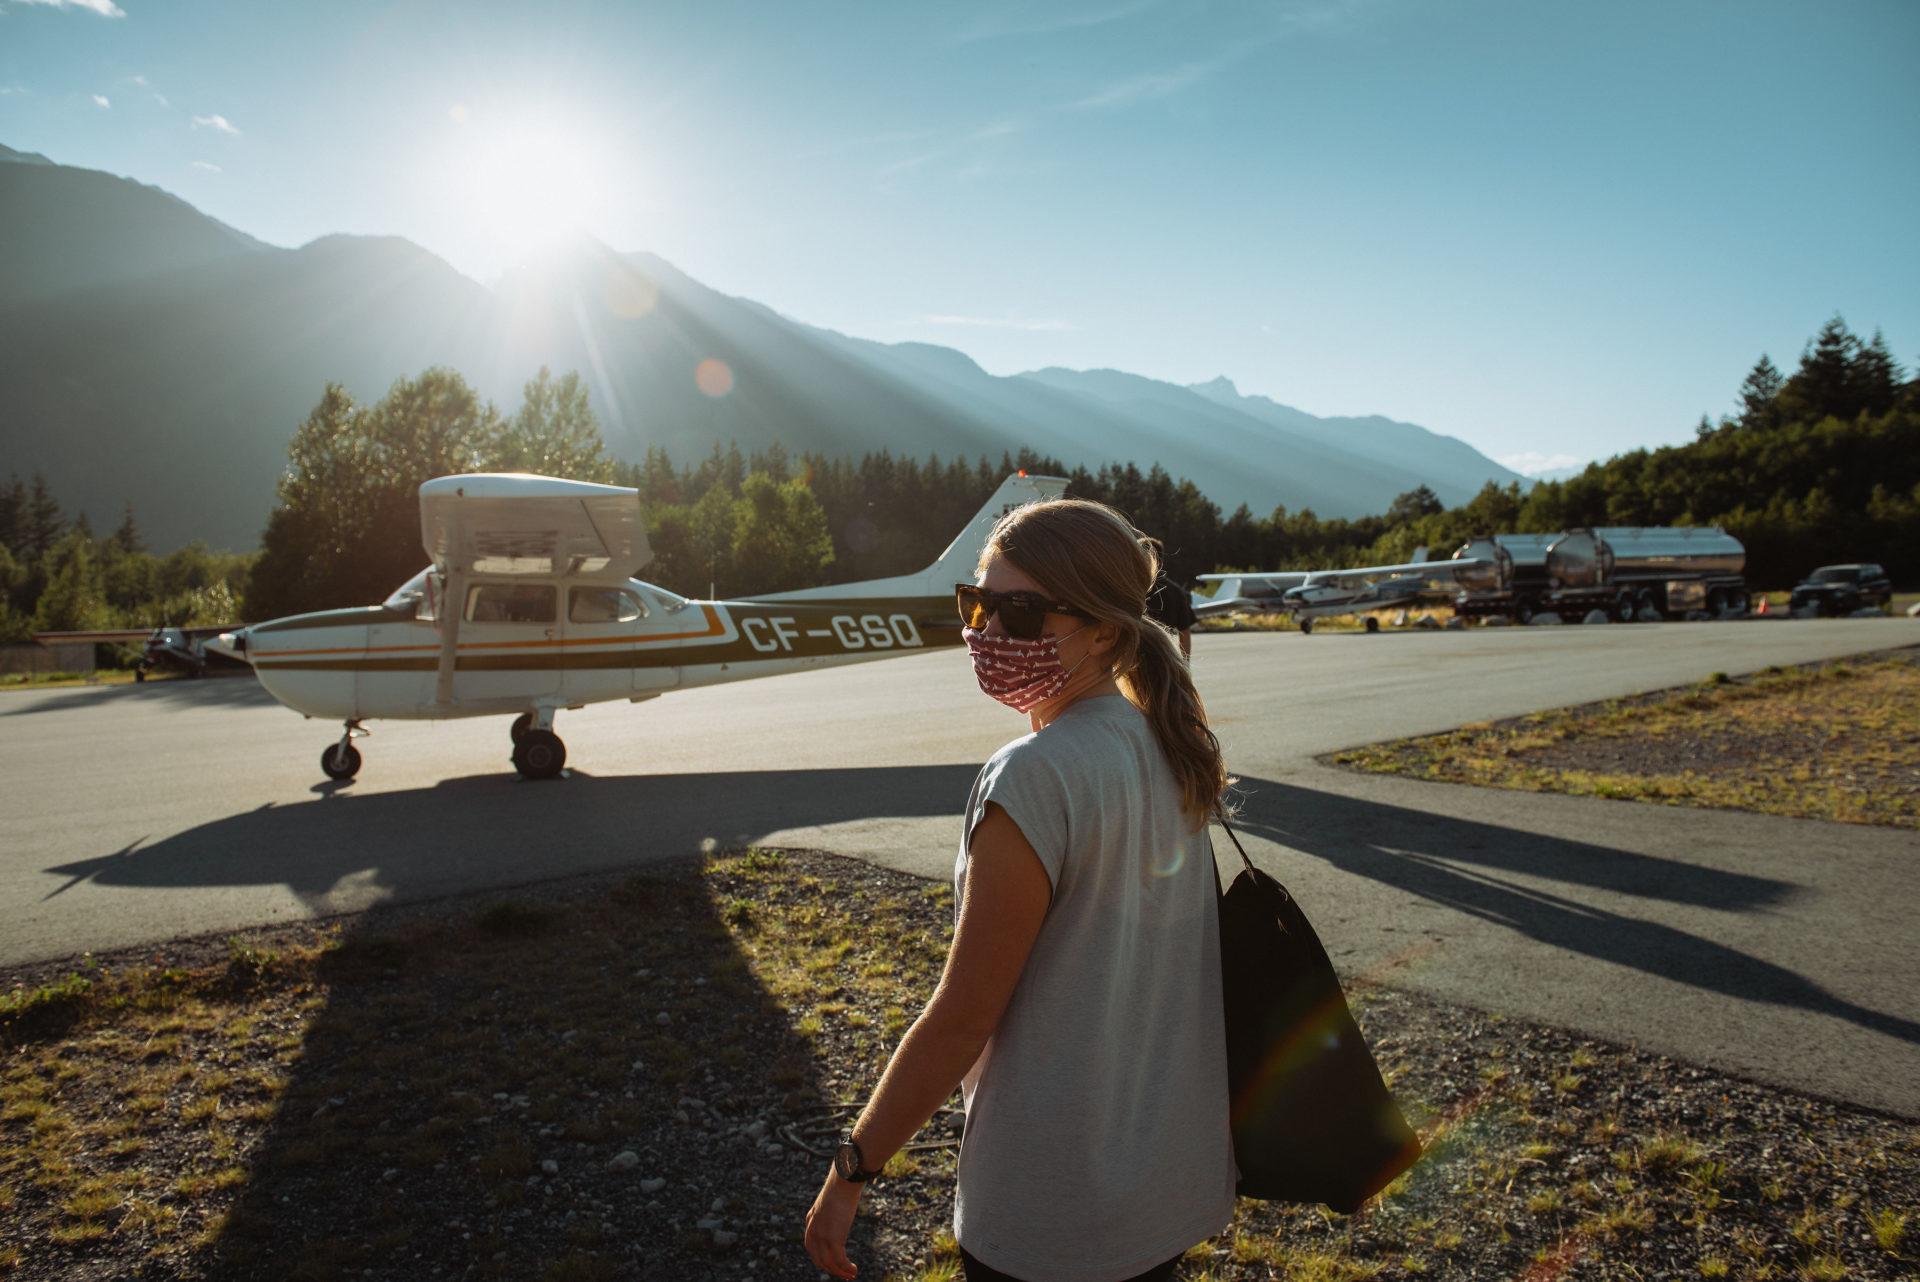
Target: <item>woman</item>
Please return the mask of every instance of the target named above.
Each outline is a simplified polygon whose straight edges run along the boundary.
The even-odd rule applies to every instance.
[[[1002,747],[983,768],[969,801],[956,875],[957,923],[944,975],[927,1008],[902,1040],[869,1103],[847,1136],[807,1220],[806,1245],[817,1266],[843,1279],[856,1276],[844,1248],[864,1183],[962,1084],[968,1116],[957,1172],[955,1231],[969,1281],[1105,1282],[1170,1276],[1182,1252],[1230,1222],[1234,1195],[1212,850],[1204,822],[1227,784],[1217,742],[1171,635],[1144,615],[1157,564],[1138,533],[1110,507],[1070,500],[1023,506],[1002,519],[988,538],[975,584],[957,588],[973,668],[983,691],[1029,716],[1033,733]]]

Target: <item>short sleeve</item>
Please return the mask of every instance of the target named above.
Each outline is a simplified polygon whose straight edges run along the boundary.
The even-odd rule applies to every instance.
[[[969,819],[967,838],[969,847],[973,830],[985,816],[987,802],[998,803],[1012,818],[1036,853],[1057,890],[1068,848],[1070,789],[1056,764],[1030,736],[1005,746],[984,766]]]

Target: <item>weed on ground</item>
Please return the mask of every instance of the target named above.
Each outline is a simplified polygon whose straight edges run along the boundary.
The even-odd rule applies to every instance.
[[[1909,653],[1791,668],[1774,668],[1737,679],[1721,673],[1698,685],[1652,695],[1552,711],[1336,753],[1329,758],[1334,764],[1437,781],[1703,807],[1740,809],[1775,815],[1920,828],[1920,666]]]
[[[934,988],[951,927],[951,888],[819,852],[752,850],[496,895],[7,973],[0,1008],[0,1277],[243,1279],[813,1279],[799,1236],[835,1134],[870,1092],[893,1045]],[[1417,1167],[1358,1216],[1243,1200],[1231,1229],[1192,1251],[1180,1274],[1190,1279],[1902,1278],[1920,1269],[1920,1126],[1750,1084],[1637,1051],[1377,987],[1350,996],[1390,1082],[1430,1147]],[[850,1248],[865,1278],[937,1282],[957,1276],[950,1196],[961,1118],[942,1111],[867,1196]]]

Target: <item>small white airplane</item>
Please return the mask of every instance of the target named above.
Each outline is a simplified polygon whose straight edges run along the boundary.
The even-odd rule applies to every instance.
[[[1195,582],[1219,584],[1211,595],[1203,595],[1197,591],[1190,594],[1190,603],[1197,617],[1203,618],[1235,612],[1278,612],[1284,610],[1284,592],[1305,583],[1311,572],[1249,573],[1222,573],[1198,575]]]
[[[1065,493],[1065,478],[1011,475],[939,558],[917,574],[728,601],[690,600],[632,577],[650,558],[638,490],[527,474],[472,474],[435,478],[419,487],[423,544],[431,563],[379,605],[292,616],[223,633],[210,647],[250,662],[263,685],[277,700],[303,715],[342,719],[344,733],[322,753],[321,768],[331,780],[350,780],[362,765],[354,743],[367,719],[438,719],[519,713],[511,727],[513,765],[528,779],[553,778],[565,767],[566,747],[552,729],[556,712],[616,698],[637,702],[671,691],[962,645],[953,585],[971,579],[991,526],[1008,510]]]
[[[139,658],[133,673],[136,681],[145,681],[150,670],[163,667],[175,667],[183,670],[190,679],[204,677],[210,661],[209,643],[234,625],[228,624],[183,628],[164,623],[153,630],[133,629],[35,633],[35,641],[48,646],[64,643],[87,642],[111,644]]]
[[[1194,597],[1197,614],[1203,601],[1212,615],[1236,610],[1282,612],[1292,615],[1303,633],[1311,633],[1314,619],[1347,615],[1364,615],[1366,632],[1378,632],[1379,620],[1370,612],[1441,597],[1451,592],[1461,572],[1471,573],[1489,563],[1473,558],[1429,561],[1423,546],[1408,563],[1333,570],[1199,576],[1201,581],[1219,581],[1221,585],[1213,599]]]

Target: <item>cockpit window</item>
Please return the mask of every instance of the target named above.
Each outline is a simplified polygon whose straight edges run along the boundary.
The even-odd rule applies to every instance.
[[[578,623],[597,623],[630,622],[646,616],[644,606],[634,595],[618,589],[577,587],[570,589],[568,620]]]
[[[552,623],[556,620],[556,592],[552,585],[478,584],[469,587],[465,616],[468,621],[482,623],[522,623],[529,624]]]
[[[431,567],[422,571],[393,592],[383,604],[386,609],[423,621],[433,621],[437,616],[438,587]]]

